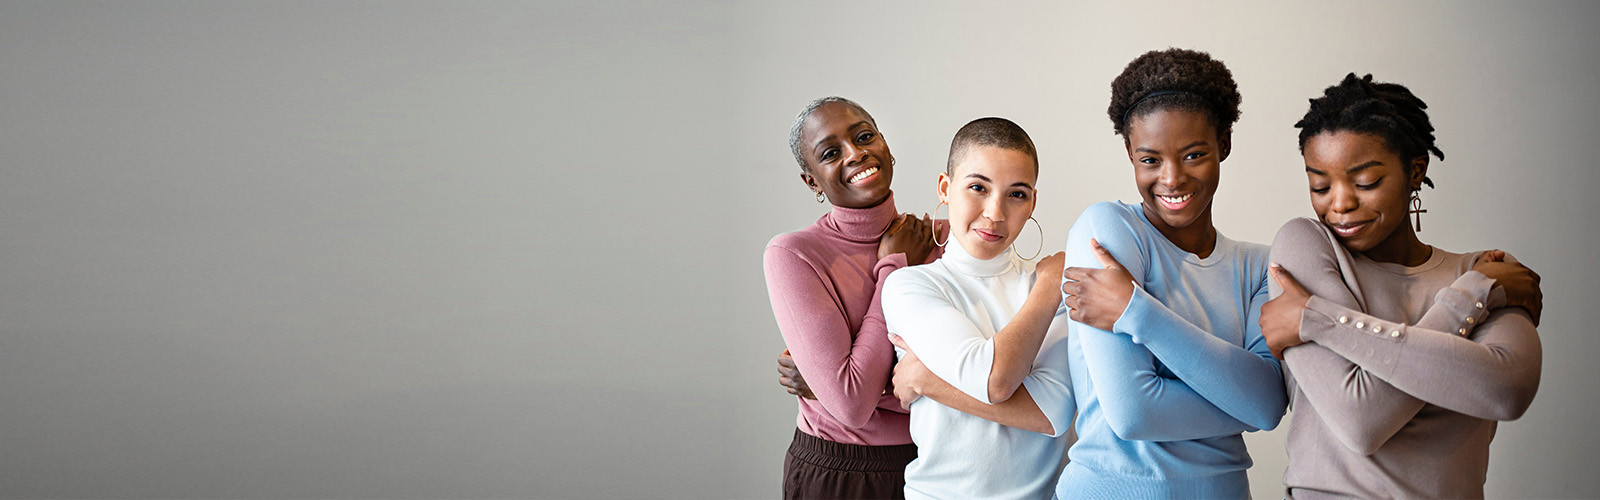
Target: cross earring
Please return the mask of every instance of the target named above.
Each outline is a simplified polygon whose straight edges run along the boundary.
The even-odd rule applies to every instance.
[[[1422,213],[1426,213],[1428,211],[1422,208],[1422,204],[1419,193],[1420,193],[1420,189],[1418,190],[1414,190],[1411,197],[1411,208],[1408,212],[1414,215],[1414,227],[1415,231],[1420,232],[1421,230],[1420,222]]]

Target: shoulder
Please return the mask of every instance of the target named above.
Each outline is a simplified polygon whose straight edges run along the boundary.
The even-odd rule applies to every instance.
[[[937,283],[941,281],[945,273],[940,272],[941,263],[935,262],[933,263],[903,267],[890,273],[884,283],[884,294],[908,290],[931,288],[935,288]]]
[[[1289,220],[1281,227],[1274,239],[1271,249],[1272,254],[1283,254],[1324,253],[1341,246],[1332,232],[1322,223],[1314,219],[1302,217]]]
[[[1129,245],[1137,246],[1138,237],[1142,228],[1149,225],[1143,221],[1139,205],[1116,202],[1099,202],[1088,207],[1077,219],[1069,232],[1069,241],[1077,240],[1086,245],[1088,237],[1096,238],[1105,248],[1122,247]]]
[[[1086,225],[1100,226],[1105,225],[1129,225],[1140,222],[1139,206],[1134,204],[1126,204],[1114,201],[1102,201],[1094,204],[1086,208],[1076,221],[1074,227]]]

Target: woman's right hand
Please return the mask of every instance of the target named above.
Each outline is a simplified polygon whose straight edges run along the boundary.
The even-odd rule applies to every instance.
[[[906,254],[908,265],[918,265],[925,262],[935,246],[933,242],[933,222],[926,214],[920,219],[910,214],[903,214],[890,224],[881,239],[878,249],[879,260],[897,253]]]
[[[1542,310],[1542,292],[1540,288],[1541,277],[1534,271],[1519,263],[1508,261],[1506,252],[1492,249],[1481,256],[1473,269],[1495,280],[1496,286],[1504,287],[1508,307],[1521,307],[1526,310],[1537,327]]]

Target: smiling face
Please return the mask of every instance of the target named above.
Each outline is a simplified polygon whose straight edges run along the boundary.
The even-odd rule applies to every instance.
[[[953,170],[953,176],[939,173],[938,192],[940,199],[949,205],[950,235],[972,256],[985,260],[992,259],[1006,250],[1015,239],[1035,208],[1035,185],[1037,176],[1033,157],[1022,151],[980,145],[970,147]]]
[[[1155,110],[1131,120],[1128,129],[1126,149],[1135,171],[1135,178],[1146,216],[1161,233],[1187,251],[1196,252],[1181,240],[1199,240],[1213,232],[1211,221],[1211,205],[1220,179],[1220,162],[1225,159],[1229,151],[1227,142],[1203,114],[1179,109]],[[1209,247],[1214,239],[1203,244]]]
[[[1312,205],[1320,220],[1332,230],[1344,246],[1352,251],[1364,253],[1378,261],[1417,265],[1418,255],[1425,261],[1427,252],[1418,253],[1422,246],[1408,222],[1410,193],[1420,187],[1427,168],[1427,156],[1413,159],[1409,173],[1398,153],[1388,148],[1383,139],[1375,135],[1345,131],[1319,133],[1307,139],[1303,148]]]
[[[802,124],[800,140],[801,155],[807,168],[799,176],[814,193],[823,193],[833,205],[849,208],[863,208],[880,204],[889,196],[893,158],[886,143],[870,118],[852,106],[835,102],[818,107]]]

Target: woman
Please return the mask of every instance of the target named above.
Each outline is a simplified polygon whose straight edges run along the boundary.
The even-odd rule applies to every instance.
[[[946,171],[939,174],[937,186],[941,203],[949,205],[950,234],[944,255],[938,262],[896,270],[883,287],[883,311],[890,331],[899,335],[894,344],[906,351],[895,369],[894,390],[911,411],[911,434],[918,447],[918,456],[906,470],[906,498],[1048,499],[1068,440],[1064,436],[1074,412],[1064,346],[1065,320],[1056,288],[1062,260],[1058,252],[1036,265],[1018,256],[1013,244],[1026,229],[1036,205],[1037,155],[1030,137],[1013,122],[1000,118],[982,118],[966,124],[953,138]]]
[[[790,134],[790,148],[801,168],[800,177],[819,203],[832,203],[832,209],[811,225],[773,238],[764,251],[764,269],[773,311],[794,363],[804,374],[815,399],[799,398],[798,428],[785,460],[784,498],[899,498],[903,488],[904,468],[916,455],[907,427],[909,421],[898,400],[887,390],[893,358],[878,299],[883,279],[895,269],[936,259],[929,220],[897,213],[890,188],[895,160],[870,114],[849,99],[829,97],[814,101],[798,115]]]
[[[1316,219],[1295,219],[1280,229],[1272,249],[1275,298],[1262,309],[1261,325],[1268,342],[1284,359],[1294,409],[1288,440],[1289,466],[1283,481],[1294,498],[1363,497],[1480,498],[1486,477],[1489,446],[1499,420],[1515,420],[1529,407],[1539,385],[1541,350],[1536,328],[1542,300],[1537,275],[1501,251],[1454,254],[1419,241],[1407,206],[1415,205],[1420,226],[1420,188],[1428,184],[1429,152],[1441,158],[1423,102],[1403,86],[1350,75],[1312,102],[1310,109],[1297,124]]]
[[[1133,60],[1112,83],[1112,101],[1108,111],[1116,133],[1122,135],[1142,204],[1103,202],[1089,207],[1069,231],[1062,289],[1071,319],[1070,364],[1079,415],[1076,422],[1078,437],[1056,490],[1060,498],[1098,498],[1247,497],[1250,460],[1240,433],[1274,428],[1282,417],[1285,401],[1280,368],[1258,331],[1259,308],[1267,299],[1267,246],[1229,240],[1213,226],[1211,205],[1220,180],[1220,164],[1230,153],[1231,127],[1239,115],[1240,95],[1227,67],[1202,52],[1173,49],[1149,52]]]

